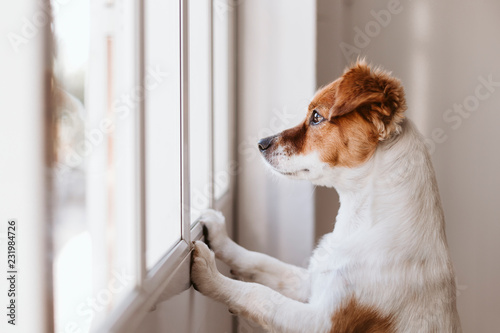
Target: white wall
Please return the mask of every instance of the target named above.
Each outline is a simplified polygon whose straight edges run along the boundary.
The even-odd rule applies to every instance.
[[[260,156],[257,146],[258,139],[277,133],[302,121],[308,104],[315,90],[315,1],[259,0],[238,1],[238,106],[237,110],[238,136],[238,155],[241,169],[238,175],[237,206],[237,240],[244,247],[269,254],[289,263],[305,266],[313,248],[314,234],[313,187],[309,183],[280,179],[270,173]],[[238,332],[259,332],[258,327],[240,319]]]
[[[0,34],[2,38],[0,45],[0,74],[0,134],[0,265],[3,274],[0,281],[2,312],[0,332],[37,332],[44,333],[53,331],[51,288],[52,283],[51,274],[49,232],[49,209],[50,169],[51,154],[47,138],[50,134],[49,123],[47,118],[50,74],[49,49],[47,44],[49,33],[49,16],[40,9],[47,5],[48,1],[23,0],[7,4],[3,3],[0,13]],[[11,287],[7,277],[7,251],[9,243],[8,222],[12,219],[16,219],[15,238],[15,268],[16,273],[15,303],[16,311],[15,326],[8,323],[7,306],[13,298],[7,295]]]
[[[448,240],[458,279],[458,305],[464,332],[498,332],[498,316],[500,312],[500,241],[500,150],[498,146],[500,142],[500,44],[497,39],[500,29],[500,2],[492,0],[486,1],[435,1],[427,0],[417,1],[401,0],[385,27],[380,24],[378,33],[372,11],[388,10],[390,1],[378,0],[343,1],[338,7],[328,5],[328,0],[319,0],[320,13],[318,25],[323,37],[318,43],[327,43],[318,49],[318,58],[325,68],[318,68],[318,73],[326,71],[332,74],[331,81],[336,70],[323,63],[325,55],[339,56],[345,61],[337,37],[340,28],[341,38],[345,43],[355,47],[373,63],[382,65],[401,78],[406,89],[409,109],[406,115],[415,121],[419,129],[428,137],[446,216]],[[465,112],[463,117],[452,111],[455,104],[474,101],[476,90],[485,95],[474,112]],[[477,88],[480,83],[479,77],[487,79],[489,75],[499,84],[490,92],[484,88]],[[363,30],[367,27],[372,29],[372,37],[363,40],[359,36],[356,44],[356,27]],[[322,205],[317,205],[317,216],[330,215],[329,211],[323,213]],[[340,25],[327,21],[339,16],[343,19]],[[319,228],[326,229],[321,220]],[[338,59],[332,58],[333,63],[338,63]],[[327,29],[332,29],[330,38]],[[445,115],[455,118],[444,119]],[[440,134],[432,139],[433,134]]]
[[[288,262],[304,266],[313,246],[313,188],[309,183],[281,179],[271,173],[263,161],[257,148],[258,139],[280,132],[295,125],[302,121],[315,88],[315,3],[292,2],[284,0],[274,1],[259,0],[242,2],[238,9],[238,127],[238,150],[241,169],[239,174],[237,200],[238,241],[245,247],[270,254]]]

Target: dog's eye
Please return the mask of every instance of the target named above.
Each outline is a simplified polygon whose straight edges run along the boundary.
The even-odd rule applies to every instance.
[[[319,114],[316,110],[314,110],[311,117],[311,123],[314,125],[316,125],[322,122],[325,118]]]

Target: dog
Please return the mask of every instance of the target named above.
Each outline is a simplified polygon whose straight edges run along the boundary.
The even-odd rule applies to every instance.
[[[318,90],[309,106],[305,120],[297,126],[259,141],[258,146],[266,163],[277,173],[293,179],[306,179],[317,185],[333,187],[338,191],[341,204],[332,233],[323,236],[313,254],[307,269],[289,265],[266,255],[246,250],[235,243],[227,236],[223,215],[210,210],[200,218],[207,231],[206,240],[213,252],[201,240],[194,243],[191,277],[194,287],[203,294],[227,305],[231,312],[255,322],[270,332],[406,332],[425,332],[448,333],[462,332],[457,311],[455,278],[445,234],[444,217],[434,172],[426,146],[415,127],[404,115],[406,104],[404,90],[400,81],[384,70],[369,65],[363,60],[359,60],[337,80]],[[228,278],[218,272],[215,262],[216,257],[227,263],[239,280]]]

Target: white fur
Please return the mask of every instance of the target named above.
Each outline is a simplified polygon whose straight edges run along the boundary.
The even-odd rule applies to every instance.
[[[354,295],[359,303],[376,308],[384,315],[392,314],[397,332],[461,332],[455,301],[455,281],[444,230],[444,219],[437,186],[429,155],[417,131],[409,121],[404,120],[400,134],[385,142],[381,142],[372,158],[361,166],[354,168],[332,168],[318,160],[317,155],[282,157],[271,162],[272,168],[281,173],[308,169],[294,174],[293,178],[310,179],[314,184],[335,187],[339,193],[341,205],[333,232],[324,236],[314,252],[307,270],[283,263],[271,257],[243,249],[227,237],[223,215],[214,211],[209,212],[202,218],[209,231],[208,239],[216,256],[225,262],[243,279],[254,283],[232,280],[217,272],[212,252],[201,242],[196,242],[192,272],[192,281],[202,293],[228,305],[231,311],[251,319],[273,332],[329,332],[332,326],[331,317],[342,301]]]

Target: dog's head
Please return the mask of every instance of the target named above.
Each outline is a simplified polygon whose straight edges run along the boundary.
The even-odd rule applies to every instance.
[[[400,131],[406,105],[403,89],[399,80],[390,76],[390,74],[379,69],[372,69],[363,61],[359,61],[350,68],[337,80],[318,90],[309,106],[305,120],[297,126],[270,137],[259,140],[258,146],[263,156],[275,171],[293,178],[313,180],[322,178],[325,170],[337,167],[356,167],[367,161],[374,153],[379,142],[397,135]]]

